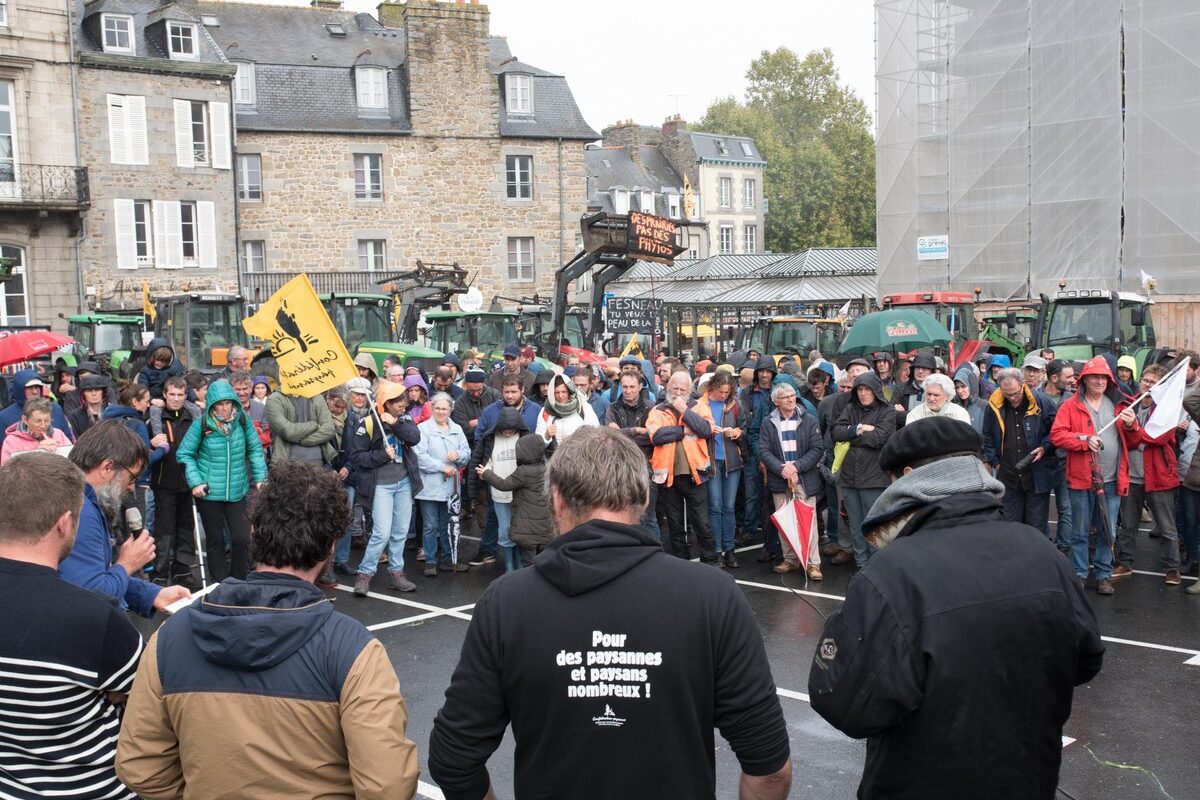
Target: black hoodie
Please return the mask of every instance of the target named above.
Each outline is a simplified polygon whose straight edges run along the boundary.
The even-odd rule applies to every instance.
[[[832,437],[835,442],[850,442],[850,448],[838,473],[839,486],[852,489],[885,488],[891,484],[891,476],[879,466],[879,457],[883,447],[896,430],[896,411],[882,398],[882,382],[872,371],[860,375],[854,380],[850,401],[832,427]],[[863,386],[869,387],[874,396],[873,402],[866,406],[860,403],[856,391]],[[869,425],[874,427],[874,431],[858,433],[858,425]]]
[[[516,741],[515,795],[522,798],[556,798],[585,795],[591,800],[618,799],[711,798],[715,795],[713,727],[719,728],[748,775],[768,775],[781,769],[789,756],[789,738],[760,634],[747,600],[729,575],[664,554],[660,544],[639,527],[594,519],[557,538],[528,568],[494,581],[476,605],[461,656],[432,732],[428,757],[430,773],[449,800],[482,797],[490,781],[485,763],[499,744],[510,721]]]

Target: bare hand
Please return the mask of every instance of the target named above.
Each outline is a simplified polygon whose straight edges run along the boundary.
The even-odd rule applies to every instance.
[[[1189,426],[1190,420],[1186,418],[1180,421],[1177,426],[1178,430],[1182,432],[1187,430]]]
[[[150,440],[151,447],[156,448],[167,446],[169,443],[167,436],[164,434],[158,434]]]
[[[381,413],[381,418],[382,422],[388,425],[392,425],[396,423],[396,417],[387,412]]]
[[[192,491],[193,496],[201,499],[205,497],[208,491],[207,484],[202,484],[193,488]]]
[[[141,569],[154,559],[156,547],[153,539],[148,531],[144,530],[139,536],[127,539],[120,547],[120,553],[117,563],[125,569],[127,573],[131,574]]]
[[[1102,448],[1102,442],[1099,436],[1088,436],[1088,448],[1093,452],[1099,452]]]
[[[474,420],[469,420],[469,426],[471,429],[475,429],[478,425],[478,419],[472,419]]]
[[[451,451],[447,456],[447,460],[450,462],[457,462],[459,455],[456,451]]]
[[[1127,407],[1120,413],[1119,418],[1125,426],[1127,428],[1132,428],[1136,420],[1136,416],[1132,408]]]
[[[163,588],[159,591],[154,600],[152,605],[155,610],[163,610],[167,606],[177,601],[191,596],[192,593],[186,587],[179,585],[172,585]]]
[[[482,477],[488,468],[485,466],[476,466],[476,474],[480,477]]]
[[[780,474],[790,483],[794,483],[798,477],[798,471],[794,464],[788,463],[783,466]]]
[[[338,471],[338,475],[340,479],[345,480],[348,476],[349,473],[348,468],[344,467]]]
[[[162,399],[151,399],[151,405],[157,407],[163,407],[166,405]]]
[[[1043,457],[1045,453],[1044,448],[1039,447],[1032,451],[1033,459],[1032,458],[1033,463],[1039,462]]]
[[[545,433],[547,438],[554,438],[557,433],[557,426],[552,424],[552,425],[547,426]]]
[[[52,452],[56,450],[58,446],[54,440],[48,437],[46,437],[39,442],[38,447],[39,449]]]
[[[620,426],[616,423],[610,422],[611,423],[607,423],[607,426],[611,428],[619,430]]]
[[[859,424],[859,434],[867,433],[875,431],[875,426],[867,424]]]
[[[443,469],[444,476],[448,477],[452,477],[456,474],[457,470],[454,466],[448,466]]]
[[[905,407],[901,404],[896,404],[894,407],[896,411],[901,413],[905,413],[906,411]]]
[[[396,458],[396,453],[395,448],[390,445],[385,445],[385,451],[389,458],[389,459],[394,461]]]
[[[671,407],[676,410],[679,414],[683,414],[688,408],[686,398],[679,396],[672,399],[670,402]]]
[[[740,428],[735,428],[732,427],[728,428],[724,428],[723,431],[726,436],[732,440],[736,440],[740,438],[742,432]]]

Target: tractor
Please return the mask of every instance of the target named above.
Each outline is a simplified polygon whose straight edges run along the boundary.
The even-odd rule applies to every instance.
[[[1066,290],[1066,281],[1060,281],[1060,290],[1054,298],[1041,294],[1042,307],[1037,323],[1035,340],[1039,348],[1051,348],[1058,359],[1085,361],[1098,354],[1131,355],[1136,359],[1139,373],[1145,364],[1159,362],[1166,353],[1157,347],[1151,312],[1153,303],[1149,297],[1129,292],[1098,290]]]
[[[75,339],[75,356],[78,361],[95,361],[107,374],[119,374],[121,366],[130,356],[132,352],[141,348],[144,317],[139,314],[95,313],[68,316],[68,335]]]
[[[229,349],[234,346],[248,347],[247,335],[241,324],[245,314],[245,303],[240,295],[218,293],[194,292],[156,298],[154,337],[167,339],[184,368],[214,375],[226,366]],[[135,377],[146,362],[146,349],[139,347],[122,363],[120,373],[122,377]]]

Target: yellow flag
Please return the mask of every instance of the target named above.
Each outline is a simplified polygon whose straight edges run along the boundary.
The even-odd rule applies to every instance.
[[[148,284],[144,279],[142,288],[143,310],[144,315],[149,317],[152,325],[156,320],[156,310],[151,300]]]
[[[641,348],[638,342],[638,336],[635,332],[631,337],[629,341],[621,352],[620,358],[635,352],[638,357],[643,357]]]
[[[258,312],[242,322],[249,336],[272,341],[272,353],[278,363],[280,389],[287,394],[312,398],[359,375],[348,352],[306,275],[302,274],[291,280],[262,304]]]

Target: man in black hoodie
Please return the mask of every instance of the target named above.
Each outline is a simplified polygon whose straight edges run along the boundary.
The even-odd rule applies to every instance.
[[[166,455],[151,467],[150,485],[155,497],[156,508],[154,533],[156,546],[155,582],[180,584],[192,589],[199,589],[191,570],[194,551],[195,527],[193,509],[193,496],[182,466],[176,461],[176,450],[194,419],[200,415],[200,409],[186,402],[187,384],[181,376],[170,376],[163,383],[164,407],[153,407],[150,411],[151,437],[161,434],[166,436],[169,449]]]
[[[493,796],[486,764],[511,723],[516,741],[515,794],[519,797],[586,796],[592,800],[677,797],[712,798],[715,794],[713,729],[718,727],[742,765],[741,797],[783,800],[791,785],[791,767],[788,734],[758,628],[745,597],[727,574],[668,556],[638,523],[648,497],[648,479],[641,450],[621,432],[604,427],[582,429],[563,442],[546,469],[551,505],[562,534],[534,561],[534,568],[511,573],[492,583],[475,607],[459,663],[434,724],[428,757],[430,772],[448,800],[476,800]]]

